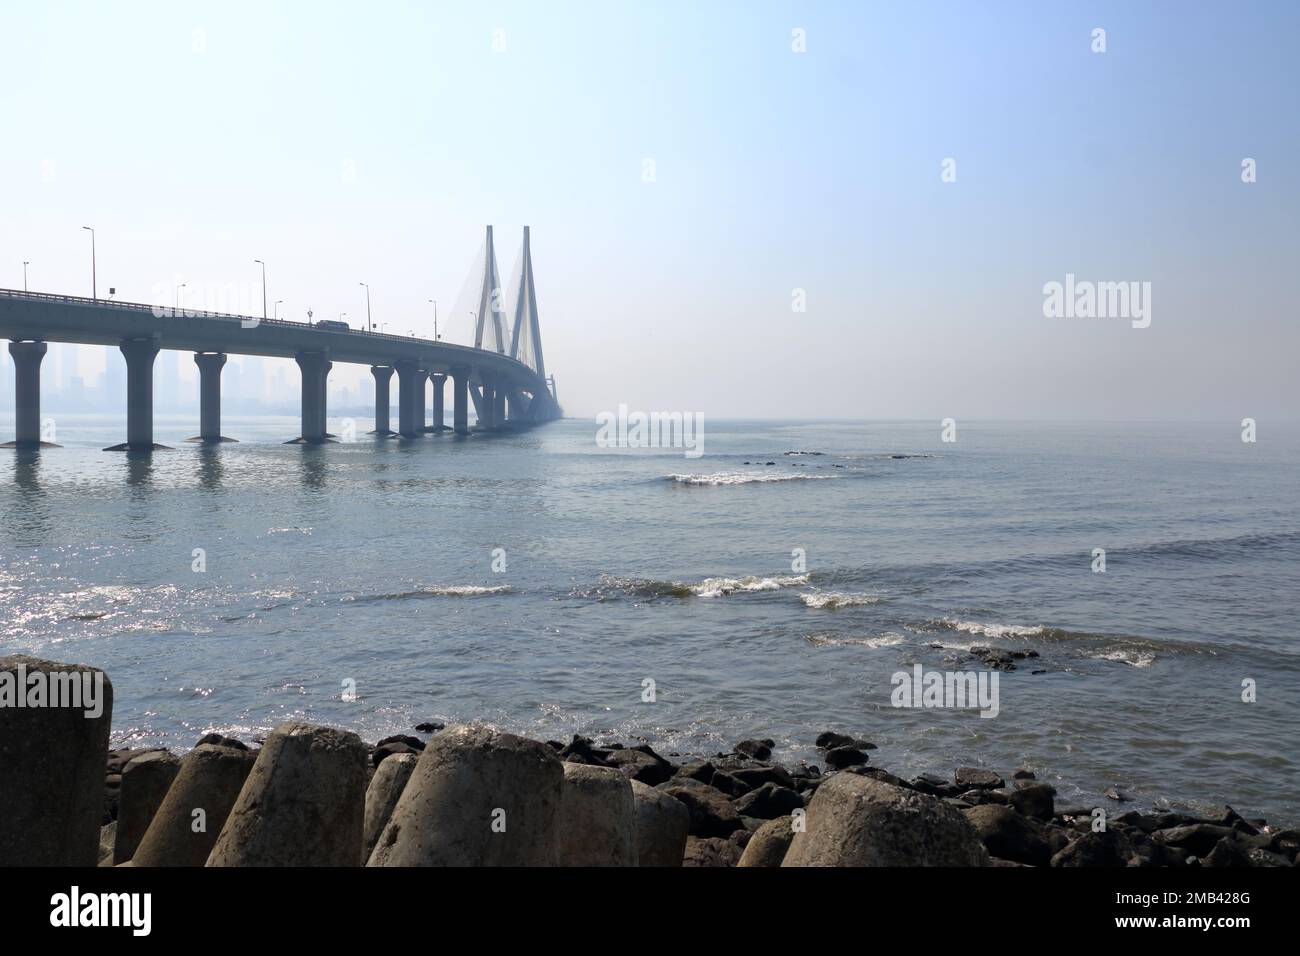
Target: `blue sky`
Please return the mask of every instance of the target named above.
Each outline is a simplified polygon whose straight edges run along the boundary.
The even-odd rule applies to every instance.
[[[453,335],[468,335],[469,316],[446,315],[470,272],[485,223],[495,223],[502,271],[514,262],[521,225],[532,225],[543,343],[570,414],[617,408],[698,410],[716,416],[1293,419],[1296,405],[1298,198],[1300,3],[973,3],[537,2],[523,3],[49,3],[1,11],[0,107],[8,127],[0,157],[0,285],[20,288],[25,258],[35,290],[89,293],[88,224],[97,227],[100,284],[131,300],[165,299],[177,283],[261,295],[255,257],[267,260],[270,294],[292,318],[362,317],[367,280],[377,321],[429,334],[434,297]],[[1041,286],[1070,272],[1088,280],[1152,282],[1152,326],[1138,330],[1122,319],[1046,319]],[[1258,182],[1241,183],[1242,158],[1258,161]],[[83,349],[78,364],[93,372],[104,350]],[[1091,52],[1094,27],[1106,29],[1106,53]],[[944,159],[956,159],[956,182],[940,181]],[[806,31],[806,53],[791,50],[793,29]],[[793,289],[805,289],[807,311],[791,310]],[[366,370],[337,368],[338,381],[358,381]]]

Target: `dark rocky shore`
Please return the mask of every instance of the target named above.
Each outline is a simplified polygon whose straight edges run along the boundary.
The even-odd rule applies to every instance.
[[[304,865],[333,866],[501,865],[782,866],[1295,866],[1300,832],[1244,818],[1229,806],[1214,820],[1181,813],[1056,806],[1054,788],[1020,769],[1007,778],[985,768],[957,768],[951,779],[926,774],[906,781],[870,763],[871,742],[829,731],[816,738],[822,765],[782,766],[772,761],[770,740],[746,740],[712,757],[659,754],[647,744],[535,741],[485,727],[420,724],[415,735],[398,735],[368,746],[350,731],[288,722],[254,745],[209,733],[182,757],[163,750],[107,750],[112,688],[105,677],[110,706],[95,720],[53,709],[0,710],[0,864],[176,866]],[[76,669],[26,657],[0,659],[0,672],[21,659],[28,671]]]

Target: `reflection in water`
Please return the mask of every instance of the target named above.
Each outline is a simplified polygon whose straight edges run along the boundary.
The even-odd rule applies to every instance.
[[[38,545],[49,535],[51,516],[49,502],[41,483],[41,451],[36,449],[24,450],[14,449],[13,482],[18,491],[21,507],[6,510],[4,524],[5,531],[15,543],[26,545]]]
[[[124,451],[127,462],[127,484],[133,488],[142,491],[147,491],[152,483],[154,467],[153,462],[154,452],[148,451]]]
[[[304,444],[300,446],[301,452],[299,462],[301,481],[304,486],[316,490],[323,490],[326,486],[326,475],[328,460],[325,453],[329,446]]]
[[[196,462],[196,475],[200,486],[208,490],[217,490],[221,488],[224,472],[221,456],[219,450],[221,445],[213,444],[204,444],[199,447]]]

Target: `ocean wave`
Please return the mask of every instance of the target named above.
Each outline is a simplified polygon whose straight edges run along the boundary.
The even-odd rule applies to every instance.
[[[761,576],[748,576],[740,578],[730,578],[722,577],[706,579],[698,584],[689,586],[691,593],[701,597],[714,597],[723,596],[736,592],[750,592],[776,590],[785,587],[802,585],[808,583],[808,574],[798,575],[765,577]]]
[[[880,648],[902,644],[905,640],[903,635],[893,632],[888,632],[883,634],[867,637],[857,637],[822,634],[811,634],[804,637],[804,641],[815,647],[834,646],[862,646],[872,648]]]
[[[956,631],[991,638],[1014,637],[1031,637],[1043,635],[1046,629],[1041,625],[1031,626],[994,623],[990,624],[947,618],[943,618],[930,623]]]
[[[1113,648],[1091,656],[1096,659],[1124,663],[1137,668],[1143,668],[1151,666],[1157,659],[1154,652],[1131,648]]]
[[[509,585],[489,586],[465,585],[439,585],[425,587],[403,592],[345,597],[344,601],[350,603],[370,603],[443,597],[477,597],[509,593],[513,590]]]
[[[836,608],[871,605],[878,603],[883,599],[874,595],[841,593],[837,592],[812,592],[800,594],[800,599],[807,607],[818,609],[828,608],[832,609]]]
[[[736,593],[769,591],[808,584],[809,575],[801,575],[775,576],[711,577],[696,583],[638,578],[621,578],[603,575],[595,588],[587,589],[576,589],[570,593],[572,597],[595,597],[602,600],[613,591],[636,597],[674,597],[678,598],[695,597],[714,598]]]
[[[751,473],[741,472],[723,472],[712,474],[668,474],[664,479],[680,485],[695,486],[720,486],[807,480],[817,480],[830,479],[838,477],[834,475],[815,475],[803,473],[784,474]]]

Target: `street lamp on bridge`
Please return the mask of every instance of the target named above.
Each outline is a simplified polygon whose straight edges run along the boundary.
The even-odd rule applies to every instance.
[[[437,313],[436,300],[430,299],[429,302],[433,304],[434,308],[434,325],[435,341],[440,340],[440,335],[438,334],[437,323]]]
[[[278,300],[275,302],[274,313],[274,318],[278,321],[278,306],[283,303],[284,300]]]
[[[266,273],[266,264],[261,260],[254,260],[255,264],[262,265],[262,287],[263,309],[263,320],[267,319]]]
[[[27,268],[31,261],[23,261],[23,286],[24,292],[28,292],[27,273]]]
[[[178,315],[180,311],[179,306],[180,290],[187,287],[187,283],[181,283],[176,286],[175,293],[175,302],[174,315]]]
[[[373,332],[374,327],[371,315],[370,296],[370,288],[368,284],[369,283],[361,282],[358,284],[366,288],[367,321],[367,326],[369,331]]]
[[[97,299],[97,274],[95,243],[95,230],[88,226],[82,226],[83,230],[90,231],[92,239],[92,299]]]

